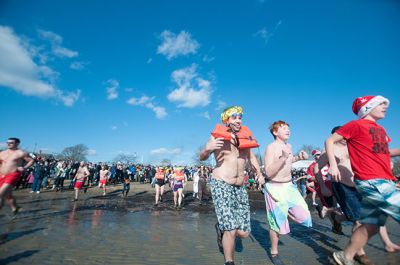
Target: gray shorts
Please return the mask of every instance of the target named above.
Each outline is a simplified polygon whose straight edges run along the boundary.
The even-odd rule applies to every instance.
[[[224,231],[228,231],[237,229],[246,232],[251,232],[250,217],[250,209],[247,191],[244,186],[237,186],[228,184],[221,180],[212,179],[210,183],[211,185],[211,191],[217,217],[220,229]]]

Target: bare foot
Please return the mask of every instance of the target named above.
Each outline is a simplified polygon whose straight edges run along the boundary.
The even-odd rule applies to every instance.
[[[400,246],[393,243],[390,244],[385,246],[385,250],[390,253],[399,252],[400,252]]]

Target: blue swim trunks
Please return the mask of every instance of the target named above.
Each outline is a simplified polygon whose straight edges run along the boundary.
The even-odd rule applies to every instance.
[[[383,179],[374,179],[372,180],[355,180],[356,187],[362,197],[360,215],[360,222],[364,224],[371,224],[381,226],[385,225],[387,217],[390,216],[398,222],[400,222],[400,191],[395,186],[395,182]]]

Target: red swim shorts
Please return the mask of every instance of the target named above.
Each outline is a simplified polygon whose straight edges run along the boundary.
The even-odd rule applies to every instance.
[[[103,185],[106,185],[107,183],[107,179],[101,179],[99,183]]]
[[[76,181],[74,184],[74,188],[81,189],[83,188],[84,182],[80,182]]]
[[[15,187],[19,180],[20,180],[21,176],[21,172],[17,171],[15,172],[9,173],[5,175],[0,175],[0,187],[4,185],[2,184],[8,184],[14,187]]]

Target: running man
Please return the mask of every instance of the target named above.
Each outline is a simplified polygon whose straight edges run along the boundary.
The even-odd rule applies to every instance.
[[[75,196],[73,200],[71,201],[76,201],[78,200],[79,190],[83,189],[83,187],[85,183],[87,177],[90,173],[84,161],[81,161],[78,169],[73,180],[74,182]]]
[[[288,217],[290,216],[292,220],[307,227],[311,227],[312,223],[311,216],[306,203],[304,199],[301,195],[296,185],[292,183],[291,178],[292,163],[301,160],[307,159],[307,154],[303,150],[296,156],[292,156],[292,148],[288,141],[290,137],[290,131],[289,124],[284,121],[276,121],[270,127],[270,131],[275,140],[267,146],[265,153],[264,161],[267,178],[265,185],[265,198],[271,246],[270,255],[273,263],[279,265],[283,263],[278,254],[278,245],[280,235],[288,234],[290,231]],[[264,184],[262,178],[260,184]]]
[[[333,211],[331,215],[334,222],[336,223],[340,223],[344,221],[349,221],[353,222],[353,227],[352,231],[355,231],[362,224],[358,221],[360,217],[361,199],[361,194],[356,189],[354,181],[354,175],[352,170],[346,140],[344,139],[334,144],[334,153],[341,176],[341,180],[337,182],[332,181],[331,185],[334,197],[339,204],[343,214]],[[393,243],[388,236],[386,228],[382,226],[379,232],[386,249],[388,252],[392,252],[400,250],[400,246]],[[372,261],[367,257],[363,248],[361,248],[356,254],[354,258],[357,261],[361,264],[372,264]],[[322,168],[329,164],[328,158],[325,152],[318,161],[318,166]],[[335,133],[342,126],[337,126],[332,129],[331,134]],[[325,187],[321,185],[321,189],[323,193],[329,191],[324,191]],[[320,173],[316,173],[317,177]]]
[[[225,265],[234,265],[234,259],[235,241],[236,237],[244,238],[249,236],[251,230],[250,221],[250,209],[247,191],[243,185],[245,164],[248,160],[252,165],[258,177],[262,178],[259,165],[257,159],[250,149],[259,146],[257,142],[253,137],[251,131],[246,127],[242,125],[242,119],[243,111],[240,106],[233,106],[224,110],[221,115],[221,120],[224,125],[217,124],[212,134],[207,143],[199,155],[201,161],[207,160],[213,152],[216,161],[216,165],[213,171],[211,182],[211,191],[218,222],[215,226],[217,233],[217,241],[220,251],[224,253]]]
[[[108,166],[104,165],[101,165],[101,169],[99,173],[100,177],[99,182],[99,188],[102,188],[103,190],[103,196],[107,195],[106,194],[106,188],[107,182],[109,179],[111,175],[111,173],[108,169]]]
[[[16,203],[16,199],[14,197],[12,193],[13,189],[20,179],[22,175],[22,173],[34,163],[34,160],[25,152],[19,149],[20,139],[11,137],[7,141],[7,150],[0,152],[0,210],[4,204],[4,200],[7,200],[7,202],[10,206],[14,217],[18,212],[20,208]],[[23,167],[23,161],[27,162]]]
[[[353,232],[350,241],[344,250],[333,253],[334,260],[341,265],[355,264],[353,260],[358,251],[363,248],[370,238],[375,235],[386,222],[388,215],[398,222],[400,222],[400,192],[395,185],[395,178],[392,173],[390,165],[390,157],[399,155],[398,150],[389,150],[388,145],[390,140],[384,128],[376,123],[377,121],[384,118],[389,104],[389,100],[381,96],[365,96],[354,99],[352,110],[360,119],[351,121],[339,129],[325,141],[325,146],[330,166],[329,172],[336,182],[340,182],[343,177],[339,169],[338,164],[335,158],[334,148],[334,144],[345,139],[346,141],[352,169],[354,174],[354,180],[356,188],[362,197],[359,222],[363,224]]]

